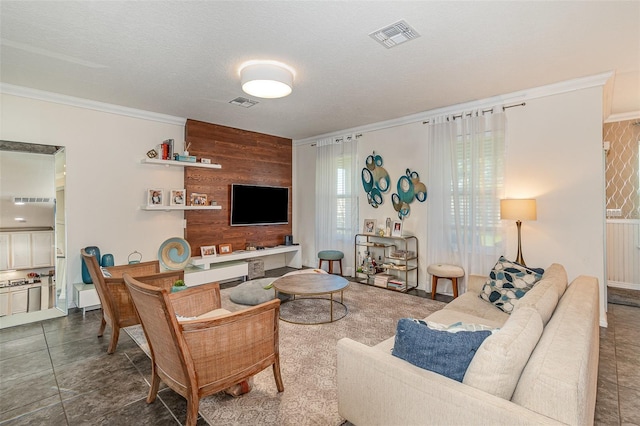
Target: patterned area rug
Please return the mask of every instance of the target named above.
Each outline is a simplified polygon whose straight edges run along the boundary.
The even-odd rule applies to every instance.
[[[212,425],[340,425],[344,420],[338,415],[336,373],[336,348],[338,340],[347,337],[371,346],[379,343],[395,334],[396,323],[402,317],[423,318],[444,307],[445,303],[356,283],[352,283],[344,292],[344,303],[348,309],[346,317],[333,323],[317,325],[299,325],[280,321],[280,358],[282,375],[285,388],[284,392],[278,394],[271,367],[254,376],[254,387],[249,393],[237,398],[221,393],[203,398],[200,405],[200,414]],[[321,317],[329,308],[328,303],[307,303],[308,318],[301,318],[304,322]],[[146,343],[140,325],[125,329],[146,351]],[[221,290],[223,307],[233,312],[247,307],[230,302],[228,297],[230,289]],[[300,315],[300,312],[288,312],[292,315]]]

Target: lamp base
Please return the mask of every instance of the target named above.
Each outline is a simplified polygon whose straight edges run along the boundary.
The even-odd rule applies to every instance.
[[[522,221],[518,220],[516,222],[518,233],[518,241],[517,256],[515,262],[523,266],[527,266],[522,255],[521,242],[521,225]]]

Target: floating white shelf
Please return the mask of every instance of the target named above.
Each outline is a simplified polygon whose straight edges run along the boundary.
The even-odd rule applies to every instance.
[[[184,167],[196,167],[217,169],[221,169],[221,164],[208,164],[197,162],[192,162],[169,160],[155,159],[147,158],[143,158],[141,161],[142,164],[149,164],[169,166]]]
[[[154,211],[159,211],[182,210],[220,210],[222,207],[218,205],[210,206],[181,206],[177,205],[171,206],[152,206],[144,205],[146,206],[141,206],[141,210]]]

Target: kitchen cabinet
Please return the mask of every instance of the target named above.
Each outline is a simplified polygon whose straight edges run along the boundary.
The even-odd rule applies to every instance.
[[[9,269],[10,253],[10,237],[8,234],[0,233],[0,271]]]
[[[32,263],[30,267],[37,268],[54,266],[54,251],[53,232],[33,232],[31,235],[31,245],[32,253],[31,257]]]
[[[24,233],[10,233],[10,253],[11,251],[10,259],[11,259],[9,267],[12,269],[25,269],[31,267],[31,234],[26,232]]]
[[[54,239],[53,231],[35,231],[33,232],[16,232],[0,233],[0,270],[17,269],[15,270],[37,268],[54,267]]]
[[[9,304],[10,296],[9,289],[7,288],[0,288],[0,316],[10,315],[10,308]]]
[[[12,315],[15,314],[27,312],[28,302],[28,288],[20,288],[18,289],[11,289],[9,294],[10,296],[10,311]]]

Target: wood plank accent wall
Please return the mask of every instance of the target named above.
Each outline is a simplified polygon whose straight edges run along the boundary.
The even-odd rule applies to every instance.
[[[199,161],[203,157],[221,165],[221,169],[185,167],[184,181],[188,200],[192,192],[208,194],[208,200],[214,200],[223,208],[220,210],[184,211],[187,225],[185,236],[191,247],[193,256],[200,256],[200,246],[217,245],[222,243],[231,244],[234,251],[246,248],[247,243],[268,247],[283,244],[285,235],[292,234],[292,140],[188,119],[186,123],[185,133],[185,141],[191,144],[189,149],[190,155],[196,155]],[[230,226],[230,207],[231,187],[232,183],[278,186],[289,187],[289,200],[288,225]],[[258,209],[263,206],[255,205]]]

